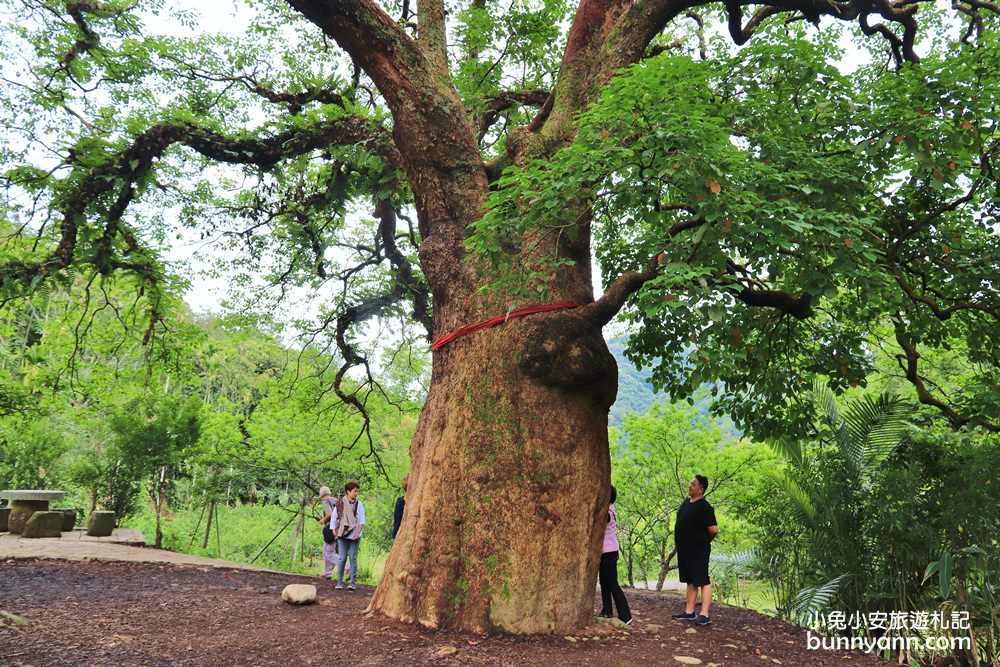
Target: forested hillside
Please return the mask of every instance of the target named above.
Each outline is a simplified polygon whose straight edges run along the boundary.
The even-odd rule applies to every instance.
[[[620,428],[626,416],[631,414],[643,415],[657,402],[670,402],[670,396],[664,392],[655,390],[652,383],[652,373],[649,368],[640,368],[625,356],[626,338],[614,338],[608,341],[608,346],[618,365],[618,390],[617,399],[610,409],[609,426]],[[712,385],[706,383],[702,387],[702,391],[693,397],[692,402],[699,420],[706,420],[714,424],[728,440],[737,440],[742,434],[729,417],[724,415],[714,416],[710,414]]]

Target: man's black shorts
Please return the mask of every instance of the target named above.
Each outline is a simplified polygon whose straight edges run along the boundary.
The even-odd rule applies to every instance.
[[[708,572],[711,547],[709,546],[690,548],[678,551],[678,558],[679,580],[684,583],[692,584],[697,587],[705,586],[711,583]]]

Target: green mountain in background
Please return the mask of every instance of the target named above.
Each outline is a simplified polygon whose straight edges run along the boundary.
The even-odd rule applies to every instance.
[[[611,407],[609,418],[609,425],[618,428],[627,414],[644,414],[656,402],[670,402],[671,398],[668,394],[654,389],[651,383],[651,370],[647,368],[638,368],[624,354],[627,338],[615,338],[607,341],[609,349],[614,356],[618,365],[619,375],[617,400]],[[717,417],[710,414],[711,398],[710,391],[713,385],[705,384],[702,388],[706,390],[700,393],[694,404],[698,409],[700,418],[716,422],[726,439],[738,439],[742,437],[742,433],[728,416]]]

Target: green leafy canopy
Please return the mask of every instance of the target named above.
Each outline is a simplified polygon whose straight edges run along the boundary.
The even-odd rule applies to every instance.
[[[594,250],[606,287],[627,272],[641,272],[654,257],[659,270],[623,314],[635,334],[628,350],[633,361],[654,366],[654,381],[676,398],[690,395],[706,381],[721,381],[725,388],[718,407],[761,436],[796,427],[808,410],[794,398],[808,392],[817,373],[837,392],[866,383],[880,367],[879,357],[902,338],[932,349],[965,350],[968,390],[957,403],[980,420],[994,419],[1000,409],[996,339],[1000,301],[992,276],[999,270],[997,180],[990,162],[998,151],[997,109],[1000,91],[1000,39],[992,32],[975,48],[955,42],[896,72],[869,65],[848,73],[837,67],[846,56],[833,33],[810,35],[804,26],[765,29],[743,49],[706,60],[667,52],[622,71],[594,106],[580,115],[578,139],[550,158],[507,169],[490,198],[489,209],[467,245],[480,257],[482,270],[498,277],[491,287],[528,299],[545,299],[543,276],[573,262],[555,251],[547,264],[510,251],[512,240],[525,236],[556,249],[562,238],[580,233],[579,212],[584,205],[593,212]],[[758,307],[764,293],[790,306]]]

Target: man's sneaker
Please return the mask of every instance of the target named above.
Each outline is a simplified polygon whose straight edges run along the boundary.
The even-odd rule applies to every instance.
[[[343,589],[344,587],[344,585],[342,583],[338,582],[335,587],[335,589]]]
[[[633,621],[634,619],[630,617],[628,620],[623,621],[626,626],[630,625]]]
[[[680,620],[695,621],[698,616],[694,613],[688,613],[684,613],[676,614],[672,615],[672,619],[676,620]]]
[[[356,589],[356,587],[354,583],[351,583],[347,585],[347,590],[351,591],[355,591]]]
[[[694,620],[695,624],[702,626],[706,626],[710,624],[711,620],[709,616],[702,615],[698,615]]]

